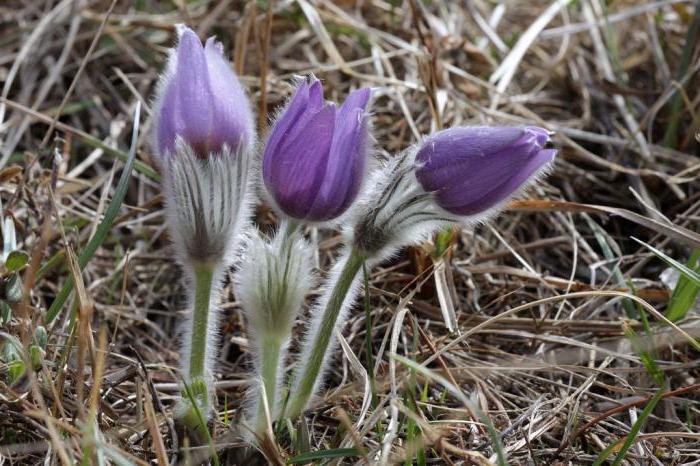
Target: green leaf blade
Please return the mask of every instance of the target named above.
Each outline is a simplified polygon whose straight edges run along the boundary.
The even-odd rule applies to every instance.
[[[332,449],[303,453],[291,458],[287,462],[287,464],[304,464],[312,461],[346,457],[360,456],[360,452],[355,448],[340,448],[336,449]]]
[[[700,274],[682,264],[664,253],[658,249],[632,236],[632,239],[649,249],[652,253],[677,270],[684,276],[697,286],[700,286]]]
[[[23,251],[19,250],[15,250],[10,253],[7,258],[5,264],[5,268],[10,272],[16,272],[22,269],[29,262],[29,257],[27,253]]]
[[[681,275],[678,280],[673,292],[667,309],[665,315],[669,320],[675,322],[685,317],[688,312],[696,302],[700,290],[700,286],[694,283],[684,275]],[[687,267],[695,272],[700,274],[700,250],[695,250],[687,264]]]

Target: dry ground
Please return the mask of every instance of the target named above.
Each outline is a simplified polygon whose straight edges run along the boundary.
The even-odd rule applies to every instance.
[[[215,35],[224,42],[258,112],[260,130],[289,93],[293,75],[313,73],[325,82],[327,98],[339,101],[357,86],[375,86],[374,119],[377,158],[389,157],[436,129],[461,124],[535,124],[554,130],[559,156],[551,175],[489,225],[454,233],[444,275],[434,273],[433,245],[408,250],[370,274],[367,307],[358,303],[344,332],[348,356],[339,351],[321,400],[294,429],[294,442],[283,427],[278,446],[265,446],[269,462],[280,462],[308,451],[331,450],[344,463],[484,464],[497,461],[498,450],[479,413],[491,420],[510,464],[592,464],[612,444],[618,464],[697,464],[700,459],[700,416],[697,307],[689,278],[676,285],[677,273],[634,236],[684,264],[700,245],[699,127],[700,3],[680,0],[474,1],[402,0],[197,1],[3,0],[0,4],[0,170],[0,199],[17,232],[17,248],[27,252],[28,265],[16,273],[4,272],[4,301],[11,309],[11,320],[0,318],[3,340],[35,345],[35,370],[12,377],[21,360],[4,349],[0,393],[0,464],[161,463],[198,459],[208,448],[190,448],[169,420],[178,385],[176,328],[183,311],[179,275],[170,255],[149,134],[154,122],[149,103],[177,23],[186,22],[203,37]],[[217,376],[218,417],[211,427],[221,463],[235,464],[242,450],[234,435],[250,374],[245,325],[234,295],[228,287],[224,294],[223,350]],[[136,159],[121,206],[108,232],[96,228],[108,213],[128,152],[136,103],[143,103]],[[307,231],[319,244],[319,267],[327,270],[340,243],[336,231]],[[443,287],[454,299],[460,333],[446,331],[436,287]],[[68,280],[83,277],[66,301],[55,301]],[[262,205],[255,220],[265,228],[275,223],[274,215]],[[427,371],[413,371],[389,354],[398,354],[424,365]],[[47,343],[31,341],[37,325],[48,329]],[[672,310],[675,324],[663,319]]]

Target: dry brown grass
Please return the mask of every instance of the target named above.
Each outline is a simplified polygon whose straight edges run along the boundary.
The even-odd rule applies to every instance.
[[[104,451],[138,465],[207,458],[207,447],[189,448],[170,419],[178,388],[175,328],[182,313],[179,275],[169,252],[148,133],[154,121],[149,104],[168,47],[174,43],[174,23],[187,22],[203,37],[214,34],[225,43],[259,113],[261,127],[288,95],[293,75],[313,73],[324,81],[329,99],[340,100],[357,86],[376,86],[373,113],[378,157],[389,157],[435,129],[461,124],[536,124],[555,131],[559,155],[554,172],[529,195],[532,201],[515,203],[492,224],[456,234],[444,282],[455,300],[461,335],[447,333],[437,298],[429,247],[408,250],[370,276],[371,348],[375,364],[375,398],[363,414],[365,376],[350,355],[367,365],[366,315],[360,302],[344,332],[346,356],[339,350],[322,399],[304,420],[310,449],[358,448],[344,463],[394,463],[422,448],[431,464],[479,464],[496,459],[484,424],[450,390],[458,390],[491,419],[512,464],[590,464],[605,447],[624,438],[658,386],[623,330],[631,327],[653,351],[669,391],[654,409],[626,457],[628,464],[689,464],[700,459],[698,353],[687,340],[700,334],[696,307],[673,328],[661,319],[670,291],[659,277],[666,265],[629,237],[636,236],[682,262],[700,245],[700,160],[698,156],[700,47],[688,42],[700,21],[700,3],[689,1],[535,1],[306,0],[247,3],[238,0],[184,1],[3,0],[0,4],[0,77],[2,93],[0,196],[5,214],[15,221],[19,244],[33,259],[23,271],[24,299],[13,305],[13,319],[0,330],[27,344],[67,277],[82,277],[82,284],[51,327],[42,367],[11,386],[0,380],[0,464],[68,464],[98,461]],[[214,442],[223,463],[235,464],[241,446],[233,435],[250,375],[243,317],[232,291],[224,290],[225,320],[217,386],[219,418],[213,423]],[[138,159],[121,213],[100,249],[81,274],[65,258],[80,254],[109,203],[128,147],[134,107],[139,100],[144,108]],[[326,270],[340,243],[336,232],[320,231],[319,265]],[[645,336],[641,322],[626,315],[622,300],[633,295],[650,319],[653,337]],[[279,462],[300,452],[281,434],[278,445],[266,444],[265,451]],[[391,352],[425,364],[432,376],[412,375]],[[260,207],[256,221],[265,227],[275,222],[270,210]],[[407,442],[408,419],[421,428],[415,442]],[[76,309],[79,323],[69,335],[70,309]],[[62,156],[52,170],[55,152]]]

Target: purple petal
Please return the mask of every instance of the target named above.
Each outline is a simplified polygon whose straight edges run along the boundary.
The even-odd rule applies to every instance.
[[[533,176],[547,164],[552,161],[556,154],[556,150],[543,150],[536,148],[530,152],[516,152],[507,149],[500,153],[493,155],[488,163],[466,176],[455,184],[437,192],[437,201],[445,209],[459,215],[474,215],[487,210],[512,196]],[[454,168],[461,173],[463,167]]]
[[[157,130],[157,140],[159,153],[164,155],[172,152],[174,149],[177,133],[175,125],[175,104],[174,100],[175,88],[171,81],[164,86],[164,93],[161,99],[161,104],[159,114]]]
[[[279,208],[291,217],[305,219],[325,175],[328,159],[328,153],[332,143],[335,120],[335,106],[328,105],[311,117],[307,124],[298,130],[295,138],[281,141],[277,151],[265,155],[264,179],[266,187],[273,197]]]
[[[312,207],[307,216],[319,220],[325,220],[337,217],[341,214],[350,206],[357,196],[365,169],[366,159],[366,147],[367,131],[364,111],[370,99],[371,91],[368,87],[354,91],[350,94],[337,113],[333,140],[329,154],[327,170]]]
[[[445,178],[450,179],[453,171],[452,167],[454,163],[475,161],[488,154],[496,152],[511,146],[525,134],[525,129],[516,127],[497,127],[476,126],[472,127],[456,127],[441,131],[426,139],[416,157],[417,162],[423,164],[419,177],[426,190],[436,190],[446,182]]]
[[[367,155],[366,150],[367,130],[364,111],[370,99],[371,91],[368,87],[354,91],[350,94],[337,113],[332,145],[330,150],[327,170],[309,215],[319,220],[335,218],[344,212],[352,203],[358,194],[365,168]]]
[[[521,153],[528,153],[533,146],[544,147],[537,144],[539,135],[528,128],[508,127],[458,127],[439,132],[427,139],[416,156],[416,160],[424,165],[417,170],[417,175],[421,183],[426,190],[433,191],[452,183],[455,175],[455,164],[465,164],[459,173],[470,173],[476,171],[485,161],[490,160],[490,155],[509,149]]]
[[[510,198],[535,175],[543,168],[553,160],[557,151],[549,148],[544,150],[538,150],[521,165],[508,177],[479,193],[473,190],[470,197],[464,192],[453,190],[449,192],[438,192],[437,197],[439,204],[447,210],[460,215],[475,215],[485,211]]]
[[[538,127],[526,127],[525,130],[536,136],[536,141],[540,148],[544,148],[550,139],[550,133],[546,129]]]
[[[198,146],[208,147],[208,143],[213,119],[212,105],[214,98],[210,84],[205,54],[201,42],[195,33],[189,29],[185,29],[182,34],[177,49],[177,60],[176,71],[173,81],[175,102],[174,122],[176,132],[192,146],[197,153]]]
[[[546,130],[534,127],[514,128],[455,128],[438,133],[426,141],[416,157],[421,164],[416,171],[416,176],[425,190],[436,192],[436,200],[442,208],[459,215],[474,215],[487,210],[512,196],[533,176],[554,158],[556,150],[542,150],[549,140],[549,134]]]
[[[355,109],[360,109],[364,111],[366,108],[371,96],[371,88],[361,88],[354,91],[347,97],[341,108],[341,113],[345,112],[349,112]]]
[[[310,87],[309,88],[309,103],[308,110],[318,111],[323,108],[324,100],[323,96],[324,90],[321,81],[314,78]]]
[[[301,113],[296,116],[296,120],[288,130],[284,137],[288,140],[296,139],[315,115],[324,108],[323,89],[321,82],[317,80],[312,83],[308,89],[308,97],[306,106]]]
[[[205,52],[211,92],[216,97],[212,102],[213,119],[210,138],[210,150],[216,151],[220,150],[223,144],[227,144],[231,150],[235,150],[241,142],[246,145],[253,140],[253,126],[252,115],[246,95],[237,77],[231,68],[228,61],[223,57],[223,46],[212,38],[206,41]]]
[[[354,108],[350,113],[339,111],[336,117],[336,122],[325,175],[318,191],[309,215],[317,220],[325,220],[337,217],[345,211],[352,203],[358,194],[365,168],[367,155],[366,148],[367,130],[363,108]]]
[[[291,99],[271,129],[265,147],[263,163],[263,175],[266,176],[267,172],[271,169],[270,164],[274,162],[274,154],[278,152],[278,146],[280,142],[287,137],[290,130],[298,121],[300,117],[306,110],[308,106],[309,96],[309,83],[305,80],[300,83]]]

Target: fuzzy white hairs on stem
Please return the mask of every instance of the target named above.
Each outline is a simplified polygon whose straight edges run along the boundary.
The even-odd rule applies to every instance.
[[[288,416],[296,416],[306,406],[294,405],[294,399],[299,393],[303,384],[308,381],[303,379],[303,375],[306,371],[308,365],[314,364],[313,356],[319,349],[315,343],[321,332],[326,333],[330,332],[329,344],[324,349],[323,359],[309,394],[304,396],[313,396],[322,386],[330,357],[337,346],[337,341],[333,332],[334,328],[342,329],[348,313],[360,291],[362,267],[351,277],[343,276],[347,263],[352,257],[351,251],[346,248],[334,264],[325,282],[321,295],[311,309],[308,330],[304,336],[301,346],[302,350],[298,357],[298,366],[295,372],[290,392],[290,408],[283,415]],[[341,279],[350,280],[349,286],[340,306],[336,319],[330,328],[324,327],[328,323],[324,319],[326,310],[336,291],[336,286]]]

